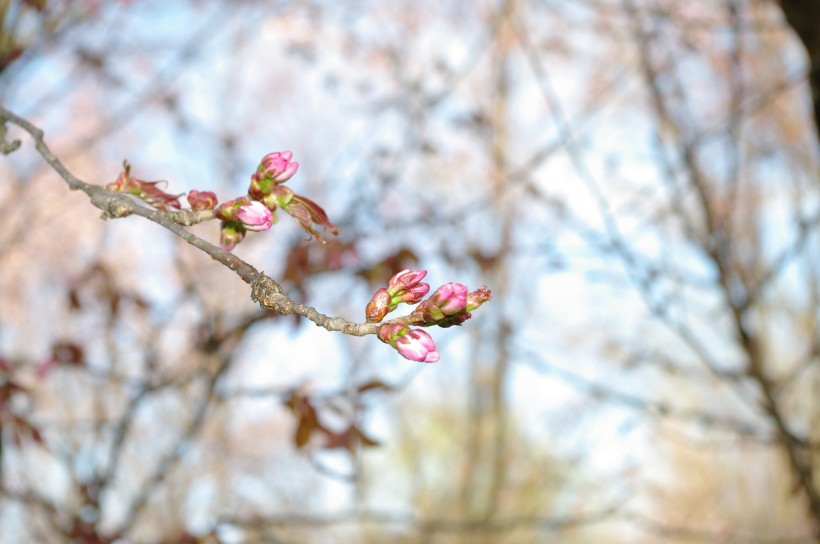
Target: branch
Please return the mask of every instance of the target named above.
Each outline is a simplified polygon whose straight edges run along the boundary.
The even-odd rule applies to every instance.
[[[87,194],[92,204],[103,211],[103,218],[119,218],[136,214],[165,228],[227,267],[252,287],[251,299],[265,309],[272,310],[283,316],[294,315],[303,317],[328,330],[355,336],[363,336],[377,333],[381,323],[355,323],[340,317],[332,317],[321,313],[315,308],[298,303],[285,294],[281,286],[274,280],[235,255],[196,236],[183,228],[213,217],[211,212],[171,211],[161,211],[141,205],[129,195],[114,191],[83,181],[70,172],[67,168],[45,143],[43,131],[28,121],[0,106],[0,153],[9,154],[20,146],[19,140],[10,141],[6,139],[6,123],[9,122],[20,127],[31,136],[40,155],[67,184],[71,190],[78,190]],[[408,324],[415,322],[408,316],[388,321]]]
[[[549,516],[527,515],[491,520],[427,518],[409,513],[373,510],[353,511],[314,516],[295,513],[270,516],[253,516],[245,518],[226,517],[218,521],[220,525],[245,529],[258,530],[268,527],[302,527],[325,528],[341,524],[356,522],[387,526],[405,527],[424,533],[483,533],[502,534],[523,529],[539,529],[543,531],[558,531],[605,522],[617,516],[620,507],[616,505],[591,512],[564,516]]]

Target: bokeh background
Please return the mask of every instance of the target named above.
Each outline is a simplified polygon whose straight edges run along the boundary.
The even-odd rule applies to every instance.
[[[411,363],[372,337],[349,337],[258,309],[240,278],[160,227],[136,217],[108,221],[43,162],[24,133],[10,126],[23,148],[0,161],[0,542],[122,542],[427,543],[820,542],[820,483],[813,470],[820,441],[820,266],[818,148],[806,50],[777,2],[766,0],[452,0],[134,1],[0,0],[0,104],[44,129],[47,142],[75,175],[94,184],[111,183],[127,158],[137,178],[168,181],[167,191],[212,190],[223,200],[242,195],[262,155],[290,149],[302,167],[288,186],[322,204],[342,233],[326,245],[309,239],[286,214],[271,231],[250,235],[234,252],[282,283],[292,298],[358,322],[371,295],[402,267],[427,269],[432,287],[450,281],[491,288],[495,297],[461,328],[431,330],[442,356],[438,364]],[[191,230],[216,244],[219,226],[207,222]]]

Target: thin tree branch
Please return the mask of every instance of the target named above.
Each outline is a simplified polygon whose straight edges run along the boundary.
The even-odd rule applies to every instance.
[[[168,212],[149,208],[140,204],[127,194],[108,190],[100,186],[88,183],[74,176],[45,143],[43,131],[28,121],[0,106],[0,119],[18,126],[28,133],[35,142],[35,147],[43,158],[68,185],[71,190],[79,190],[88,195],[92,204],[103,211],[103,218],[120,218],[132,215],[140,216],[165,228],[227,267],[253,288],[251,298],[263,308],[275,311],[283,316],[292,315],[301,316],[330,331],[356,336],[376,334],[381,324],[377,323],[355,323],[340,317],[327,316],[314,308],[298,303],[286,295],[280,284],[235,255],[202,239],[186,230],[183,225],[191,225],[207,218],[207,214],[183,211]],[[19,140],[9,141],[4,138],[0,144],[0,152],[7,154],[19,148]],[[405,316],[388,321],[406,324],[414,323],[413,317]],[[5,135],[0,130],[0,137]]]

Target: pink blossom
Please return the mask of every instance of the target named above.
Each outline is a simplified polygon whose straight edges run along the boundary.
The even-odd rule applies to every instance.
[[[269,179],[277,183],[282,183],[287,181],[295,174],[299,166],[299,162],[291,161],[292,155],[292,151],[286,151],[282,152],[274,152],[265,156],[261,161],[257,171],[262,177]]]
[[[260,202],[256,201],[251,202],[240,206],[236,209],[235,218],[242,223],[246,230],[253,231],[262,231],[270,229],[275,220],[274,216],[268,208]]]
[[[433,340],[426,332],[419,329],[411,329],[407,326],[399,323],[386,323],[379,328],[378,335],[379,339],[395,348],[404,357],[410,360],[430,363],[438,361],[440,357]]]
[[[393,276],[389,281],[387,290],[391,297],[391,310],[401,302],[412,304],[419,302],[429,291],[429,284],[420,282],[428,272],[424,270],[405,269]]]
[[[429,291],[430,287],[428,283],[420,283],[407,290],[404,290],[399,292],[391,298],[391,304],[395,307],[400,301],[409,304],[414,304],[420,302]]]
[[[430,324],[438,322],[455,315],[464,313],[466,309],[467,286],[457,283],[448,283],[439,287],[430,298],[424,301],[416,308],[415,313],[422,315],[424,321]]]
[[[450,282],[439,287],[430,299],[445,315],[454,315],[465,310],[466,304],[467,287],[463,284]]]
[[[402,356],[410,360],[429,363],[437,362],[440,357],[433,340],[428,333],[419,329],[413,329],[399,338],[396,342],[395,347]]]
[[[427,274],[427,270],[421,270],[405,269],[394,275],[388,282],[388,290],[391,296],[395,296],[398,292],[412,287],[418,285]]]

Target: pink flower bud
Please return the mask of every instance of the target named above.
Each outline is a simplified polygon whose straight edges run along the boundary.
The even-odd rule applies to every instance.
[[[236,211],[235,216],[237,220],[241,222],[246,230],[253,231],[262,231],[270,229],[275,220],[274,216],[271,212],[263,203],[257,201],[253,201],[249,203],[239,206]]]
[[[393,276],[388,283],[388,290],[391,296],[395,296],[399,292],[413,287],[419,284],[426,275],[428,271],[422,270],[405,269]]]
[[[421,313],[425,322],[432,323],[438,322],[448,317],[466,312],[466,304],[467,287],[458,283],[448,283],[439,287],[432,296],[423,302],[414,312]]]
[[[419,329],[411,329],[407,326],[399,323],[388,323],[381,326],[378,332],[379,339],[395,348],[404,357],[410,360],[430,363],[438,361],[440,357],[433,340],[426,332]]]
[[[419,329],[414,329],[399,338],[396,343],[395,347],[403,357],[410,360],[429,363],[437,362],[440,357],[433,340],[428,333]]]
[[[290,179],[296,172],[299,166],[298,162],[291,161],[292,156],[292,152],[288,151],[282,152],[274,152],[263,157],[257,170],[260,175],[277,183],[283,183]]]
[[[227,251],[231,251],[244,237],[245,231],[241,223],[227,222],[223,222],[222,224],[220,240],[220,246]]]
[[[379,339],[383,342],[394,346],[399,337],[410,331],[409,327],[400,323],[387,323],[380,326],[377,335]]]
[[[239,208],[250,203],[250,199],[246,196],[241,197],[224,202],[217,207],[214,211],[216,217],[225,221],[238,221],[236,214]]]
[[[427,273],[425,270],[419,270],[405,269],[393,276],[389,281],[387,290],[391,297],[391,306],[394,307],[402,302],[413,304],[419,302],[429,291],[429,284],[420,282]]]
[[[367,321],[375,323],[380,322],[387,314],[390,310],[391,302],[391,297],[386,288],[380,288],[373,296],[369,303],[367,304],[365,312]]]
[[[216,194],[210,191],[203,191],[191,190],[187,196],[187,199],[193,211],[198,211],[213,210],[217,203],[217,198]]]
[[[400,291],[391,298],[391,306],[396,306],[398,303],[403,302],[409,304],[414,304],[420,302],[429,291],[430,287],[428,283],[420,283],[407,290]]]

